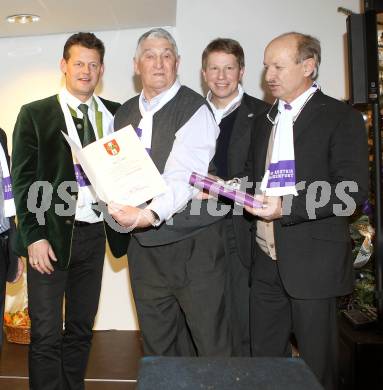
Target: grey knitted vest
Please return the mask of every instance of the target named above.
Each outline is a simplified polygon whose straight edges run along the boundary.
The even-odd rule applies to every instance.
[[[210,108],[203,97],[187,87],[182,85],[175,97],[166,104],[154,115],[153,120],[151,151],[151,157],[160,173],[163,173],[165,165],[174,143],[176,133],[194,114],[204,103]],[[152,227],[138,231],[136,230],[133,235],[142,246],[155,246],[168,244],[179,241],[192,236],[200,232],[210,225],[218,221],[220,218],[210,216],[207,212],[205,204],[201,209],[201,215],[190,215],[190,202],[182,212],[175,214],[172,225],[164,223],[160,226],[156,228]],[[141,119],[141,115],[139,109],[139,95],[123,104],[117,112],[114,121],[114,127],[116,131],[130,124],[136,129]]]
[[[160,173],[163,173],[166,162],[172,148],[175,137],[175,133],[183,126],[206,101],[203,97],[187,87],[181,86],[175,97],[166,104],[154,115],[153,120],[152,140],[151,149],[151,157]],[[139,109],[139,95],[125,102],[117,113],[114,120],[114,127],[116,131],[130,124],[136,129],[141,119],[141,115]]]

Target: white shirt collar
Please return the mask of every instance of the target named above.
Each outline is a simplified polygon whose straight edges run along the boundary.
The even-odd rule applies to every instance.
[[[211,90],[208,91],[207,96],[206,98],[212,110],[217,123],[219,125],[222,119],[227,116],[237,108],[240,104],[243,97],[244,92],[243,88],[241,84],[238,84],[238,92],[237,96],[230,101],[224,108],[217,108],[212,101],[212,94]]]
[[[95,104],[93,96],[92,96],[85,102],[83,102],[69,92],[66,87],[63,87],[61,91],[61,95],[60,96],[64,98],[66,104],[68,104],[72,109],[76,111],[77,116],[81,119],[83,115],[82,112],[77,107],[81,104],[87,104],[89,108],[90,111],[94,112],[95,110]]]
[[[280,99],[279,104],[279,112],[281,107],[281,106],[285,104],[289,104],[292,107],[291,112],[293,116],[297,114],[307,102],[310,97],[316,92],[316,90],[320,89],[319,85],[315,82],[309,87],[309,88],[291,102],[289,103],[285,102],[284,100]]]
[[[160,102],[165,95],[167,94],[170,89],[175,88],[178,90],[181,86],[181,85],[178,79],[176,79],[172,86],[158,95],[154,97],[149,101],[145,98],[144,93],[145,92],[141,91],[140,98],[145,109],[147,111],[154,109]]]

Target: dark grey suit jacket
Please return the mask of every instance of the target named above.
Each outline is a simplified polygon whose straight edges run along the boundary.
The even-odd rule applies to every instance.
[[[347,191],[348,201],[352,201],[359,206],[368,196],[368,165],[367,134],[361,114],[349,106],[317,91],[301,112],[294,125],[294,145],[297,183],[305,181],[305,189],[298,191],[298,196],[292,197],[291,213],[274,222],[275,241],[280,275],[287,293],[294,298],[305,299],[319,299],[344,295],[352,291],[354,278],[352,265],[351,244],[348,226],[348,216],[334,216],[334,205],[340,205],[345,208],[335,191],[337,184],[346,181],[356,182],[358,188],[356,192]],[[264,174],[267,149],[272,125],[265,114],[255,121],[251,144],[251,151],[246,168],[253,182],[260,182]],[[306,202],[309,185],[317,181],[327,182],[331,190],[329,201],[323,206],[316,209],[315,219],[310,218],[310,203]],[[276,109],[270,114],[275,117]],[[282,202],[288,202],[287,196]]]

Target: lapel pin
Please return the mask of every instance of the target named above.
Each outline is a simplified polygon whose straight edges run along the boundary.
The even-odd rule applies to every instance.
[[[249,113],[248,116],[250,118],[254,116],[254,113]]]

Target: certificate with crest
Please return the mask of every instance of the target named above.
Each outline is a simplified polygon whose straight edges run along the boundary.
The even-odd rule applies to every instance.
[[[137,206],[164,192],[166,188],[165,182],[131,125],[129,125],[90,144],[83,148],[79,147],[67,134],[63,133],[72,150],[74,156],[81,168],[82,174],[86,175],[85,180],[89,182],[99,199],[107,203],[114,202],[125,205]]]

